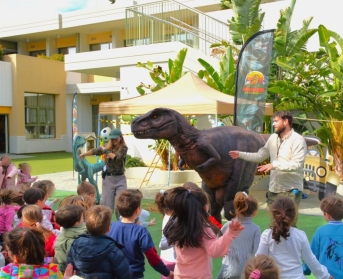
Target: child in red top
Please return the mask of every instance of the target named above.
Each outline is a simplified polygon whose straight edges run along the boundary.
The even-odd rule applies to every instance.
[[[23,208],[22,213],[22,227],[27,227],[40,232],[43,234],[45,242],[45,247],[46,257],[54,257],[54,245],[56,240],[56,236],[49,230],[42,227],[40,223],[42,222],[43,218],[42,210],[37,206],[35,205],[28,205]]]
[[[31,177],[30,172],[31,174],[31,167],[29,164],[25,163],[21,163],[20,165],[19,163],[18,177],[16,186],[20,193],[24,193],[27,189],[29,189],[31,185],[38,177]]]

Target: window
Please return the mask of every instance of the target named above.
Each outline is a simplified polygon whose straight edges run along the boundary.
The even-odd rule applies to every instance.
[[[36,139],[55,138],[55,96],[53,95],[45,94],[25,93],[25,119],[26,139]]]
[[[39,51],[32,51],[30,52],[30,56],[32,56],[37,57],[37,56],[42,54],[45,55],[46,55],[46,50],[41,50]]]
[[[63,55],[71,54],[75,54],[76,52],[76,47],[65,47],[63,48],[59,48],[59,54],[65,54]]]
[[[103,50],[112,49],[112,42],[107,42],[107,43],[91,44],[90,47],[90,51],[96,51]]]

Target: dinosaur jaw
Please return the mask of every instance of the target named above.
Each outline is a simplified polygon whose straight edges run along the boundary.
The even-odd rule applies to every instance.
[[[174,125],[174,123],[170,121],[171,122],[166,123],[160,127],[152,127],[144,129],[132,129],[132,132],[135,137],[139,139],[167,139],[171,137],[170,133],[175,133],[174,129],[169,129],[171,128],[169,127]]]

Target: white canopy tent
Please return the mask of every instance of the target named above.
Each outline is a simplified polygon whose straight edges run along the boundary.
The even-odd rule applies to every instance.
[[[141,115],[146,113],[149,111],[159,107],[169,108],[177,111],[183,115],[201,115],[234,114],[234,97],[218,91],[209,86],[201,79],[191,72],[189,72],[178,80],[178,81],[156,92],[149,94],[128,99],[117,101],[101,103],[99,106],[99,115],[123,115],[127,114],[136,115]],[[273,105],[270,103],[266,103],[265,111],[265,115],[273,116]]]

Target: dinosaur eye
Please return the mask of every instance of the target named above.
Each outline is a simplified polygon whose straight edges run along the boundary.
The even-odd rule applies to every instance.
[[[157,117],[157,115],[154,115],[153,118],[156,119]]]

